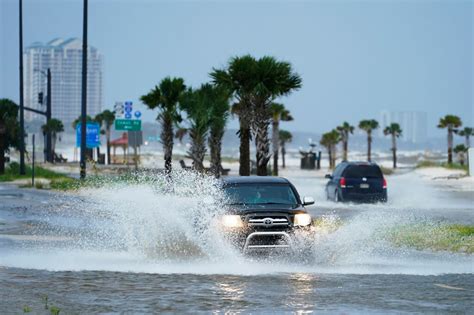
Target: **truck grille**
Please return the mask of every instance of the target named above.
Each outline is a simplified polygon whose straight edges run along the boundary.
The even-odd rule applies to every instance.
[[[287,217],[286,216],[264,215],[261,215],[257,216],[250,216],[248,219],[248,225],[252,227],[265,227],[269,228],[276,227],[284,227],[289,226],[289,222]]]

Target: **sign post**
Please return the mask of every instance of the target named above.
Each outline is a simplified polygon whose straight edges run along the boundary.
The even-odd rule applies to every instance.
[[[474,176],[474,148],[469,148],[468,151],[468,162],[469,176]]]

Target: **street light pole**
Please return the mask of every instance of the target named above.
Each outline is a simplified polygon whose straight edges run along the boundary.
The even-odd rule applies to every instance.
[[[46,123],[48,124],[50,121],[52,117],[51,108],[52,97],[51,88],[51,72],[49,67],[47,70],[47,94],[46,115]],[[51,163],[52,163],[54,158],[52,155],[52,139],[51,132],[47,132],[46,137],[46,141],[47,161]]]
[[[25,136],[24,129],[24,104],[23,81],[23,30],[22,7],[22,0],[19,0],[19,71],[20,101],[19,99],[20,107],[20,133],[19,131],[20,141],[19,145],[20,147],[20,175],[26,175],[25,166],[25,143],[24,134]]]
[[[81,113],[81,126],[80,159],[80,178],[83,179],[86,177],[86,145],[87,119],[86,121],[87,113],[87,59],[88,55],[87,48],[87,28],[88,6],[88,0],[84,0],[83,15],[83,35],[82,58],[82,90]]]

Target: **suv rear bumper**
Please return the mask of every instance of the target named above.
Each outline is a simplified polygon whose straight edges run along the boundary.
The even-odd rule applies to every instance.
[[[387,200],[387,193],[386,191],[378,193],[360,193],[350,192],[342,190],[340,194],[340,200],[343,201],[364,202],[386,202]]]

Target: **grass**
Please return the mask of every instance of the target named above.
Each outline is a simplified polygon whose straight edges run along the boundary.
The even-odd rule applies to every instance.
[[[474,253],[474,226],[457,224],[445,225],[439,224],[435,225],[429,224],[416,224],[412,225],[407,225],[389,230],[388,239],[397,246],[414,248],[418,250],[425,250],[459,252],[471,254]]]
[[[26,173],[25,175],[19,175],[19,164],[15,162],[11,162],[5,169],[5,173],[0,176],[0,182],[12,181],[20,179],[30,179],[32,176],[32,169],[29,165],[25,165],[25,169]],[[52,180],[55,179],[59,179],[68,178],[63,174],[39,166],[35,166],[35,178],[43,178]]]
[[[127,172],[117,176],[111,177],[96,175],[90,175],[84,180],[79,179],[67,178],[52,179],[49,186],[51,189],[63,191],[74,191],[83,188],[100,188],[105,186],[122,185],[132,185],[143,184],[160,185],[160,182],[155,175],[146,173]]]
[[[416,167],[419,168],[438,167],[442,167],[447,169],[458,170],[463,170],[467,172],[468,170],[468,165],[460,165],[459,163],[455,163],[449,164],[446,162],[437,162],[428,160],[424,160],[424,161],[419,162]]]

